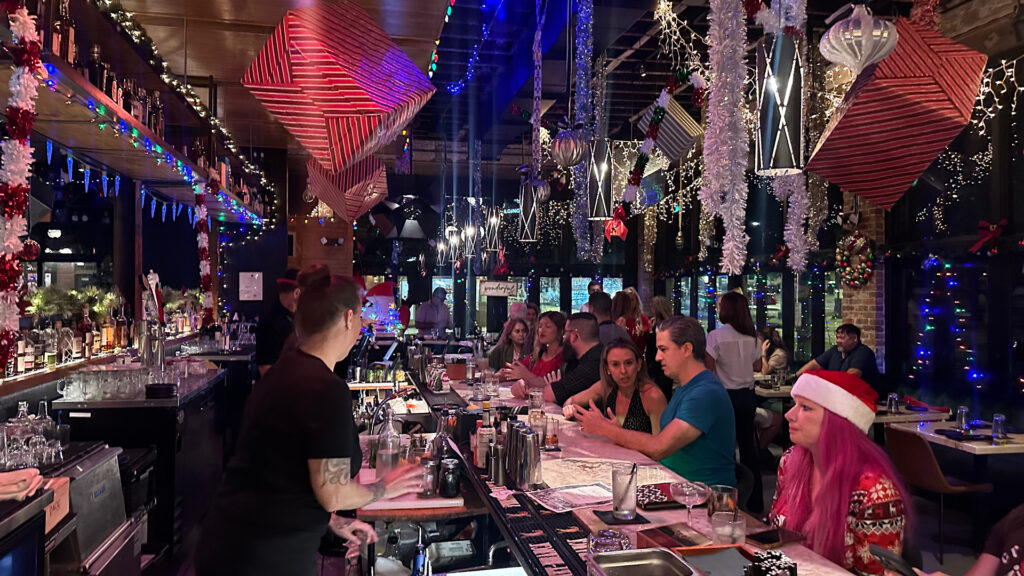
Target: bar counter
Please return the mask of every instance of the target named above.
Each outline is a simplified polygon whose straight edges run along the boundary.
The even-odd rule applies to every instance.
[[[530,574],[561,574],[586,575],[587,536],[592,532],[607,527],[592,511],[611,510],[611,505],[580,509],[560,514],[548,511],[519,491],[501,501],[490,495],[494,488],[484,470],[477,470],[466,455],[462,457],[469,483],[477,490],[517,560]],[[636,462],[639,468],[638,484],[679,481],[678,475],[643,454],[614,444],[602,437],[583,433],[578,424],[565,421],[558,406],[549,402],[544,411],[560,420],[559,451],[542,453],[542,477],[548,487],[599,482],[611,485],[610,473],[602,477],[611,461]],[[814,576],[849,576],[848,571],[799,544],[790,544],[779,549],[799,565],[800,574]],[[661,510],[638,510],[650,523],[611,526],[627,536],[635,549],[638,531],[687,521],[686,508]],[[464,406],[474,410],[469,386],[456,382],[449,393],[439,394],[428,390],[414,377],[415,383],[436,415],[444,407]],[[692,528],[710,537],[710,521],[703,506],[694,511]],[[497,405],[520,407],[525,415],[527,401],[511,398],[508,385],[503,385]],[[748,534],[768,527],[750,517],[748,521]],[[750,547],[755,552],[761,549]]]

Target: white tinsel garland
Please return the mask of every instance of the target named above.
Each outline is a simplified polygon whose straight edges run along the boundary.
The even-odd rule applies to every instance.
[[[6,182],[13,186],[28,186],[31,173],[31,165],[33,149],[25,143],[15,140],[8,139],[0,142],[0,152],[3,158],[3,165],[0,169],[0,181]]]
[[[708,99],[707,127],[705,132],[703,185],[700,192],[700,200],[710,213],[722,218],[725,231],[721,267],[725,273],[737,275],[742,273],[745,263],[748,238],[745,231],[747,188],[746,174],[749,146],[748,138],[742,115],[746,74],[746,32],[742,0],[710,0],[709,35],[710,88]]]
[[[788,207],[784,229],[784,240],[789,250],[787,264],[790,269],[798,273],[805,269],[809,248],[806,230],[807,214],[809,203],[806,174],[797,174],[778,176],[772,179],[772,191],[782,204],[788,202]]]
[[[23,243],[21,237],[27,235],[27,220],[22,216],[15,216],[9,219],[0,217],[0,241],[2,244],[4,252],[13,253],[17,253],[21,251],[23,247]]]
[[[21,7],[9,15],[9,20],[11,32],[13,37],[28,42],[38,42],[40,39],[37,29],[35,16],[30,15],[25,7]]]
[[[199,267],[201,275],[210,274],[210,262],[205,260],[199,261]]]
[[[16,67],[9,81],[9,86],[11,94],[8,104],[16,108],[20,108],[31,111],[35,111],[35,103],[38,93],[39,81],[33,73],[26,67]]]
[[[200,248],[206,248],[209,246],[208,241],[208,237],[206,233],[201,232],[197,234],[197,243]]]
[[[15,292],[4,292],[0,294],[0,330],[15,332],[19,330],[20,313],[19,302],[20,297]]]

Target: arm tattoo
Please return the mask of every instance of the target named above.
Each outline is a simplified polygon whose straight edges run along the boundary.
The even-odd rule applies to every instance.
[[[350,470],[350,459],[346,458],[325,459],[322,465],[322,485],[347,485],[350,481],[351,477]]]
[[[383,479],[371,483],[366,486],[372,493],[372,497],[371,502],[375,502],[384,498],[386,489],[386,485]]]

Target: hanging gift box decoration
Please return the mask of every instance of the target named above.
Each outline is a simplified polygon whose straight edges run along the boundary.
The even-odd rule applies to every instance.
[[[937,31],[900,18],[895,25],[901,39],[892,54],[877,64],[864,70],[847,93],[842,104],[833,114],[807,165],[807,170],[827,179],[843,189],[889,209],[969,122],[988,57],[951,40]]]
[[[822,37],[819,44],[820,53],[831,62],[846,66],[857,75],[868,66],[884,59],[895,49],[900,37],[896,27],[889,21],[874,17],[864,5],[855,5],[850,16],[834,24]],[[836,16],[835,13],[827,22]]]
[[[655,144],[665,155],[670,161],[677,161],[685,157],[694,145],[699,135],[703,134],[703,130],[697,121],[691,117],[675,99],[669,96],[664,109],[664,115],[658,127]],[[638,124],[639,129],[646,134],[658,103],[649,106],[644,113]]]
[[[387,196],[388,189],[385,166],[381,160],[371,156],[360,161],[348,169],[340,172],[328,172],[315,160],[308,161],[307,166],[309,181],[309,188],[313,194],[348,222],[352,223]]]
[[[393,140],[436,90],[419,69],[362,8],[352,1],[289,10],[242,78],[242,83],[329,172],[341,172]]]

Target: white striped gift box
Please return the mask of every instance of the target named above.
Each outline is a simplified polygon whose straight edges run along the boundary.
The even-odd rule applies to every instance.
[[[393,140],[433,94],[435,89],[425,76],[364,10],[351,1],[334,4],[322,4],[289,11],[243,76],[242,82],[326,170],[339,173]]]
[[[893,52],[877,64],[867,68],[858,76],[839,109],[835,112],[819,141],[806,169],[867,200],[889,209],[968,124],[988,56],[954,42],[936,30],[912,24],[904,18],[896,22],[899,40]]]
[[[669,160],[674,162],[684,158],[693,146],[699,135],[703,134],[703,130],[697,121],[692,118],[673,98],[669,97],[665,115],[661,123],[655,144],[665,155]],[[642,133],[646,134],[655,104],[651,104],[645,112],[638,125]]]

